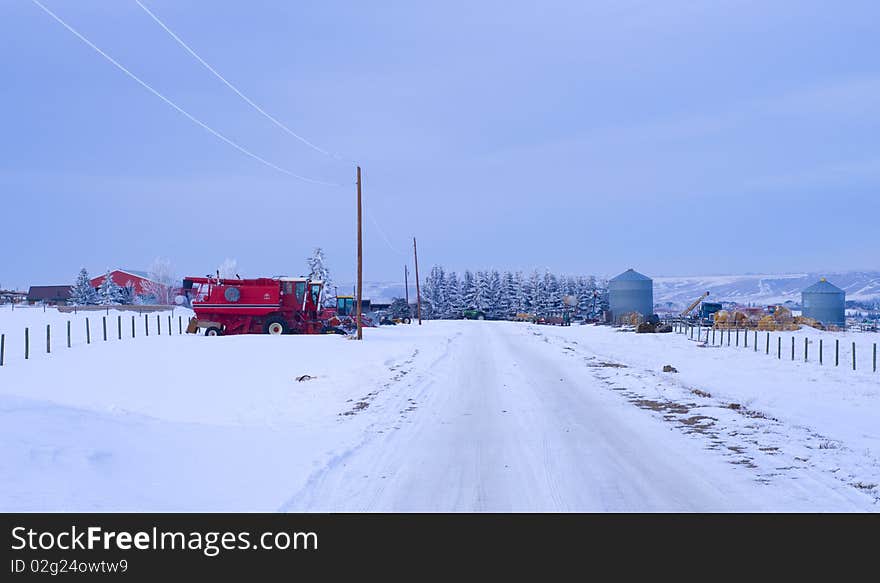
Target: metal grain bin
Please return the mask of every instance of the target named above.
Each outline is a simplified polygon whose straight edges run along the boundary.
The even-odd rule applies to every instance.
[[[640,314],[645,318],[653,314],[653,282],[650,278],[631,269],[629,269],[608,281],[609,305],[612,321],[619,322],[633,312]]]
[[[815,319],[825,325],[832,325],[843,326],[845,322],[845,291],[821,278],[821,280],[802,291],[802,297],[803,315]]]

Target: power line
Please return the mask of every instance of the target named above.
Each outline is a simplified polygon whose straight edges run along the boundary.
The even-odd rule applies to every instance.
[[[37,0],[30,0],[37,6],[86,44],[139,84],[168,105],[219,139],[246,155],[279,172],[309,183],[331,186],[342,186],[340,184],[324,181],[303,176],[281,167],[255,154],[212,128],[182,108],[159,92],[107,54]]]
[[[271,115],[258,105],[222,75],[208,63],[139,0],[134,0],[137,5],[148,15],[178,43],[182,47],[209,71],[248,104],[258,112],[278,127],[311,148],[323,154],[335,159],[342,159],[338,154],[332,154],[326,150],[314,144],[302,136],[293,131],[286,125]]]
[[[377,229],[381,237],[389,248],[394,252],[402,256],[407,256],[407,254],[400,251],[392,244],[383,228],[380,225],[375,219],[370,211],[369,207],[366,204],[366,197],[362,196],[362,204],[364,212]],[[362,172],[364,179],[367,172]]]

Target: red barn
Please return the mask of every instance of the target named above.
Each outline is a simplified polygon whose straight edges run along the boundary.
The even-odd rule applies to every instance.
[[[112,281],[121,287],[125,287],[129,282],[132,284],[135,294],[140,295],[147,293],[147,286],[150,281],[148,273],[136,270],[129,270],[117,269],[110,271],[110,276]],[[106,274],[101,275],[91,279],[91,284],[94,288],[98,288],[103,282]]]

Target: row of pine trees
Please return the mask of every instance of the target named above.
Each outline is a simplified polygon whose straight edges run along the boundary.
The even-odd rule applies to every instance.
[[[485,313],[488,318],[501,319],[511,318],[520,313],[543,315],[554,315],[570,309],[588,317],[598,317],[607,306],[607,282],[599,281],[593,276],[558,276],[546,269],[543,273],[536,270],[530,273],[491,270],[473,271],[467,270],[460,276],[454,271],[448,272],[441,266],[434,266],[425,280],[422,295],[422,317],[440,319],[460,318],[465,309],[476,309]]]

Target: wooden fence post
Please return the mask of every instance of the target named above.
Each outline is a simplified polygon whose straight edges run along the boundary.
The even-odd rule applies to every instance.
[[[107,342],[107,331],[106,314],[102,319],[103,336],[103,340]]]
[[[0,334],[0,366],[4,366],[5,350],[5,334]]]
[[[67,322],[67,347],[71,349],[71,323],[69,319]]]
[[[87,344],[90,344],[90,327],[89,318],[87,317],[85,321],[86,325]]]
[[[25,331],[25,359],[29,359],[29,330],[26,326]]]
[[[178,316],[179,331],[179,335],[182,335],[182,316]]]
[[[47,324],[46,329],[46,350],[47,354],[51,354],[51,339],[50,324]]]
[[[136,338],[136,319],[134,315],[132,315],[131,320],[131,330],[132,338]]]
[[[147,314],[144,314],[145,331],[145,335],[148,336],[149,336],[149,331],[148,327],[149,323],[148,316]]]
[[[822,365],[823,363],[823,340],[824,339],[820,338],[819,345],[819,364]]]
[[[117,321],[118,339],[120,340],[122,339],[121,322],[121,315],[117,315]]]
[[[839,339],[835,339],[835,367],[839,366]]]
[[[877,345],[875,342],[873,345],[873,372],[877,373]]]
[[[852,367],[855,372],[856,369],[856,343],[852,341]]]
[[[808,362],[808,340],[805,336],[804,341],[804,362]]]
[[[160,315],[158,314],[156,315],[157,327],[157,335],[161,336],[162,332],[161,331],[161,322]]]
[[[781,336],[779,336],[778,339],[778,359],[781,359]]]
[[[172,316],[170,315],[168,315],[168,334],[169,336],[172,335]]]
[[[791,360],[794,361],[795,359],[795,338],[793,335],[791,338]]]
[[[735,337],[736,339],[735,344],[738,348],[739,344],[739,330],[737,327]]]
[[[753,349],[756,353],[758,349],[758,332],[756,329],[754,332],[754,338]]]
[[[768,356],[769,354],[770,334],[769,332],[769,330],[766,334],[766,343],[765,352]]]

